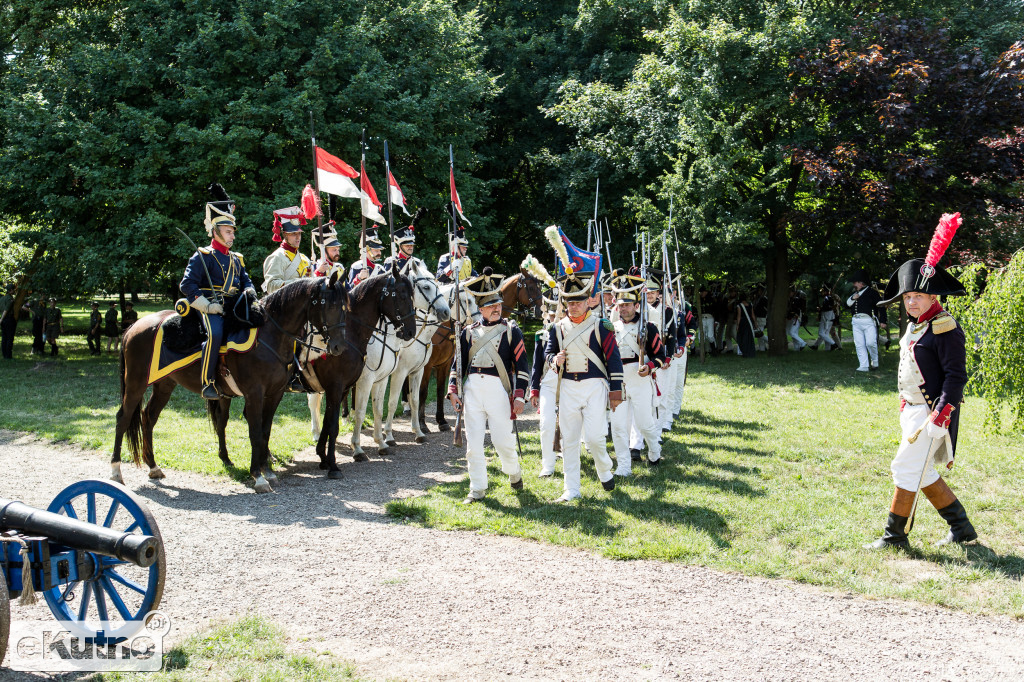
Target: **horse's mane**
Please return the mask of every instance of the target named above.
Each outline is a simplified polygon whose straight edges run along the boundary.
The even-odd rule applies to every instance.
[[[261,300],[261,304],[269,316],[278,317],[286,310],[292,308],[295,301],[308,299],[316,288],[320,287],[320,281],[324,278],[313,278],[305,277],[292,280],[276,291],[266,296]]]
[[[353,287],[349,291],[350,307],[361,304],[367,296],[374,295],[378,295],[377,286],[387,277],[391,275],[391,271],[389,268],[387,271],[376,274]]]

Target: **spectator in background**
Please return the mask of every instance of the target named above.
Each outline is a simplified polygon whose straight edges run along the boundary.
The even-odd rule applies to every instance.
[[[121,330],[122,336],[138,319],[138,313],[134,309],[132,301],[125,302],[125,311],[122,317],[121,326]]]
[[[753,308],[745,291],[737,296],[735,321],[736,329],[736,339],[738,354],[746,358],[752,358],[756,356],[755,339],[755,332]]]
[[[91,307],[89,326],[87,333],[87,341],[90,352],[90,355],[100,355],[102,351],[103,318],[99,310],[99,304],[96,302],[92,302]]]
[[[33,300],[30,308],[32,316],[32,331],[33,337],[32,350],[32,354],[42,355],[45,351],[45,345],[44,334],[45,330],[46,308],[45,302],[41,297]]]
[[[108,340],[107,347],[107,352],[111,352],[111,345],[115,351],[119,346],[120,336],[118,326],[118,313],[114,302],[111,301],[104,317],[104,332]]]

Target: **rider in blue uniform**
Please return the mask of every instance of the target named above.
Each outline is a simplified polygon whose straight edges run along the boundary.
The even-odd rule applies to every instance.
[[[235,237],[234,203],[219,184],[213,183],[209,189],[217,200],[206,204],[205,226],[211,241],[209,247],[201,247],[190,258],[179,287],[192,309],[199,311],[206,333],[206,338],[202,347],[202,366],[204,385],[202,396],[208,400],[218,400],[221,396],[215,385],[217,360],[223,337],[223,302],[225,297],[247,292],[255,299],[256,294],[251,281],[245,269],[242,255],[229,250]]]

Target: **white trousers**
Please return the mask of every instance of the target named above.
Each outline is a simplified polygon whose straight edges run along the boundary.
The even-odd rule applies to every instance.
[[[763,332],[761,338],[755,338],[756,350],[761,351],[768,351],[768,339],[766,327],[767,319],[766,317],[755,317],[756,328]]]
[[[676,378],[673,401],[673,412],[675,416],[679,413],[684,393],[686,374],[689,352],[688,350],[684,350],[683,355],[672,362],[677,365]]]
[[[940,477],[929,454],[934,442],[922,431],[915,443],[911,444],[908,440],[919,428],[926,424],[931,412],[926,404],[914,405],[907,404],[900,414],[902,436],[900,445],[890,467],[895,486],[911,492],[917,491],[920,482],[921,487],[925,487],[936,482]],[[922,469],[926,467],[924,474],[922,479]],[[937,450],[942,447],[937,445]]]
[[[480,374],[469,374],[464,387],[464,414],[467,448],[466,455],[470,481],[470,494],[474,497],[482,497],[488,486],[486,457],[484,447],[485,432],[489,426],[492,443],[499,457],[502,472],[511,476],[521,473],[511,417],[511,408],[508,396],[499,378]]]
[[[805,341],[799,336],[799,332],[801,324],[801,319],[799,318],[792,320],[787,320],[787,335],[793,340],[794,350],[799,350],[807,345]]]
[[[702,336],[707,342],[707,347],[709,351],[715,344],[715,324],[713,315],[705,313],[701,317],[701,322]]]
[[[554,440],[556,417],[556,401],[557,375],[552,369],[546,369],[542,379],[539,391],[539,435],[541,442],[541,474],[553,473],[555,468],[556,456],[554,449]]]
[[[622,476],[629,475],[631,471],[631,462],[629,437],[632,428],[636,428],[647,443],[649,451],[648,456],[653,462],[661,458],[661,447],[659,441],[659,428],[655,421],[654,398],[654,387],[650,376],[644,377],[639,376],[637,363],[624,365],[624,390],[625,400],[611,415],[612,434],[616,459],[616,474]]]
[[[833,311],[822,312],[818,330],[818,337],[815,342],[815,348],[824,342],[826,348],[831,348],[835,343],[830,335],[835,315]]]
[[[580,381],[562,380],[559,403],[559,418],[562,440],[564,490],[571,498],[580,496],[580,478],[581,474],[580,453],[581,440],[585,440],[588,451],[593,458],[599,479],[604,483],[612,478],[612,460],[608,454],[605,439],[607,428],[605,413],[608,395],[608,384],[601,378],[593,378]]]
[[[860,317],[854,316],[851,324],[859,365],[858,369],[866,371],[869,367],[869,358],[871,367],[878,367],[878,359],[877,330],[873,317]]]
[[[659,371],[658,376],[659,385],[661,392],[658,414],[660,430],[670,429],[672,425],[672,420],[677,407],[673,404],[675,393],[675,386],[678,367],[675,359],[673,359],[669,367]]]

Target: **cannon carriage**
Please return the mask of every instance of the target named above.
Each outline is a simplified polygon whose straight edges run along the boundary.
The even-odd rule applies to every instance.
[[[0,662],[5,655],[10,625],[10,602],[22,596],[22,603],[31,603],[35,594],[41,593],[54,617],[73,635],[100,645],[115,644],[142,628],[146,615],[157,608],[162,597],[166,568],[163,542],[155,520],[140,498],[120,484],[99,480],[84,480],[63,489],[44,511],[14,500],[0,499]]]

